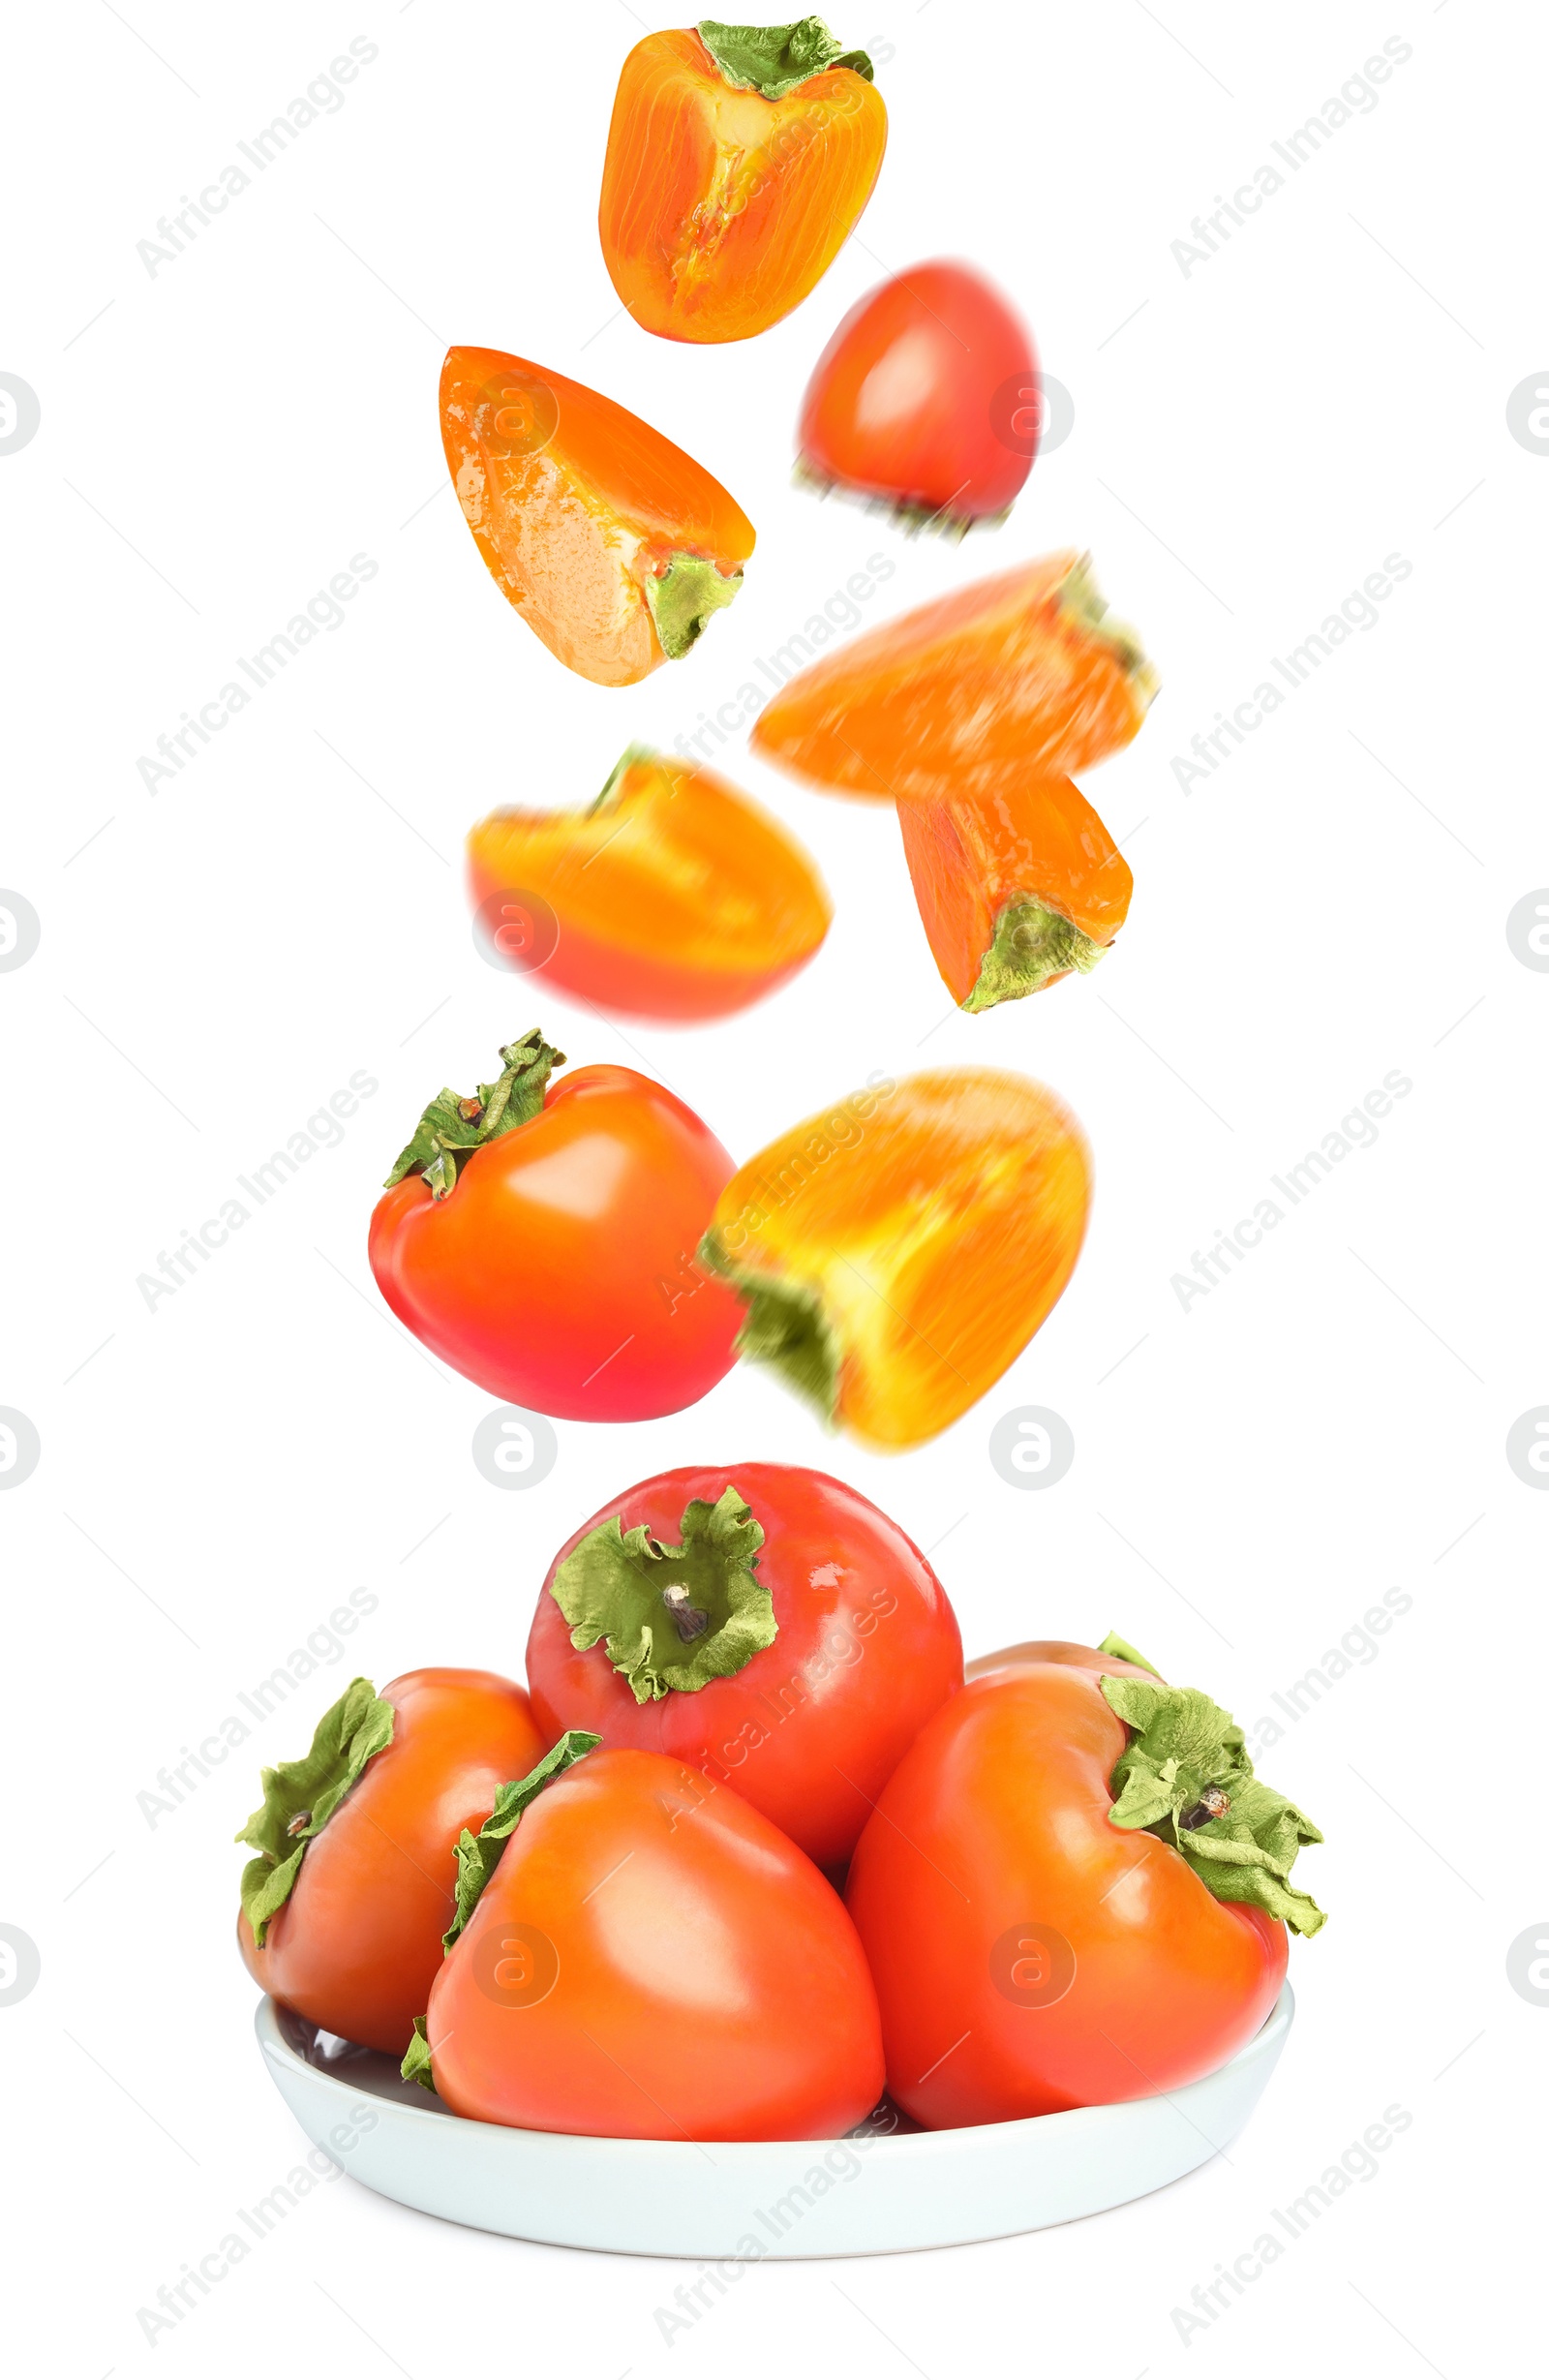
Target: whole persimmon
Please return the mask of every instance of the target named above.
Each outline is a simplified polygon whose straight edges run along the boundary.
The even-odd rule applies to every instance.
[[[308,1755],[262,1771],[263,1799],[237,1839],[256,1852],[243,1873],[237,1939],[247,1969],[266,1992],[321,2029],[373,2049],[402,2055],[442,1958],[442,1936],[454,1916],[458,1840],[488,1818],[502,1784],[533,1767],[546,1747],[525,1689],[502,1677],[473,1668],[426,1668],[403,1674],[378,1695],[367,1679],[357,1678],[319,1723]]]

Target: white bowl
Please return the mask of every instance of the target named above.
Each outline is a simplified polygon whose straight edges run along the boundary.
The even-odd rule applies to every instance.
[[[495,2233],[559,2245],[694,2259],[754,2261],[914,2250],[997,2238],[1072,2220],[1141,2197],[1202,2165],[1237,2134],[1261,2094],[1287,2039],[1295,2005],[1288,1984],[1260,2032],[1221,2069],[1169,2094],[988,2125],[802,2143],[709,2143],[602,2138],[524,2130],[459,2119],[418,2086],[402,2082],[392,2060],[336,2040],[263,1999],[255,2017],[259,2044],[277,2087],[307,2134],[356,2181],[419,2211]]]

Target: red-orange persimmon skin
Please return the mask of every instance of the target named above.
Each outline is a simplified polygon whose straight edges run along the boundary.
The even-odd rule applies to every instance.
[[[1096,1648],[1067,1640],[1030,1640],[975,1658],[964,1665],[967,1680],[1007,1668],[1046,1663],[1081,1668],[1099,1673],[1155,1678],[1159,1673]]]
[[[532,1802],[429,1994],[427,2031],[436,2090],[455,2115],[533,2129],[626,2139],[815,2140],[841,2137],[880,2096],[883,2061],[875,1995],[854,1929],[836,1893],[808,1859],[734,1791],[655,1752],[600,1749],[583,1757]]]
[[[822,353],[805,393],[798,433],[800,462],[807,478],[896,504],[903,514],[945,528],[995,519],[1009,508],[1030,474],[1042,413],[1037,355],[1025,325],[988,281],[966,264],[942,260],[916,265],[870,291],[846,315]]]
[[[473,1151],[450,1194],[438,1202],[422,1175],[410,1175],[380,1197],[371,1220],[367,1252],[378,1286],[396,1316],[442,1360],[501,1400],[562,1419],[601,1421],[653,1419],[696,1402],[731,1369],[741,1307],[728,1288],[695,1268],[693,1258],[718,1194],[733,1172],[731,1157],[699,1117],[664,1086],[628,1068],[595,1064],[548,1085],[541,1114]]]
[[[1111,1825],[1109,1778],[1130,1738],[1089,1668],[1054,1663],[1009,1668],[969,1682],[926,1725],[880,1796],[850,1869],[846,1896],[879,1990],[891,2094],[926,2127],[991,2122],[1169,2092],[1223,2064],[1248,2042],[1272,2010],[1288,1967],[1287,1928],[1256,1906],[1219,1902],[1168,1843]]]
[[[537,1600],[527,1649],[527,1667],[538,1720],[553,1741],[569,1728],[599,1732],[609,1746],[629,1745],[665,1753],[733,1785],[824,1868],[847,1859],[884,1784],[921,1726],[962,1681],[961,1639],[953,1607],[927,1561],[902,1530],[854,1488],[822,1473],[794,1466],[745,1462],[665,1472],[617,1496],[577,1530],[556,1556]],[[736,1673],[641,1704],[610,1660],[605,1642],[578,1652],[551,1587],[561,1565],[592,1530],[616,1516],[624,1532],[644,1524],[660,1543],[675,1542],[689,1502],[714,1503],[735,1486],[765,1532],[756,1575],[772,1596],[779,1632]]]
[[[887,137],[887,107],[871,83],[848,67],[836,67],[813,76],[776,102],[728,84],[694,29],[652,33],[629,52],[622,71],[609,133],[598,219],[602,254],[615,290],[639,326],[659,336],[693,343],[720,343],[753,337],[783,318],[814,289],[866,205],[880,168]]]
[[[493,1809],[501,1785],[529,1774],[548,1747],[524,1688],[493,1673],[473,1669],[427,1668],[407,1673],[381,1690],[396,1712],[391,1742],[368,1761],[359,1779],[308,1847],[289,1896],[270,1921],[260,1949],[244,1915],[238,1917],[238,1945],[248,1970],[262,1989],[317,2026],[368,2048],[402,2056],[442,1960],[441,1937],[454,1915],[455,1845],[464,1826],[476,1833]]]

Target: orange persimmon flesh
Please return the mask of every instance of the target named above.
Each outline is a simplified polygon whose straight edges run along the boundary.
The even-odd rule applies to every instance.
[[[658,336],[695,343],[728,342],[754,336],[784,317],[810,292],[854,227],[875,185],[888,135],[886,107],[866,74],[838,64],[800,79],[778,99],[730,82],[697,30],[653,33],[634,46],[623,64],[610,125],[598,218],[602,253],[616,291],[638,324]],[[706,27],[713,34],[752,29]]]
[[[1086,558],[1066,551],[976,582],[873,629],[808,667],[773,697],[752,728],[752,745],[779,766],[833,790],[865,798],[924,798],[992,791],[1012,769],[1042,778],[1069,775],[1110,754],[1135,737],[1156,688],[1154,676],[1131,634],[1109,623]]]
[[[755,540],[753,528],[728,492],[702,466],[636,415],[585,385],[512,354],[456,346],[446,355],[439,389],[442,442],[458,499],[480,553],[501,591],[559,660],[592,682],[615,687],[637,683],[668,658],[682,657],[713,611],[733,599]]]
[[[632,747],[591,807],[571,811],[499,810],[473,829],[469,839],[471,886],[480,907],[501,894],[546,902],[559,929],[551,956],[542,963],[546,982],[611,1010],[651,1019],[690,1020],[729,1015],[766,994],[804,965],[823,942],[833,914],[827,894],[807,854],[776,819],[713,772]]]
[[[1089,1157],[1079,1126],[1052,1091],[1021,1075],[973,1067],[926,1072],[858,1094],[792,1128],[739,1171],[719,1197],[700,1256],[748,1301],[738,1351],[772,1365],[830,1421],[878,1449],[919,1445],[957,1419],[1006,1370],[1048,1315],[1069,1281],[1082,1241],[1089,1201]]]
[[[1111,942],[1128,912],[1132,873],[1097,813],[1070,778],[1027,779],[1017,776],[989,792],[896,805],[904,847],[920,915],[942,979],[960,1007],[973,1012],[1038,992],[1073,971],[1088,972]]]

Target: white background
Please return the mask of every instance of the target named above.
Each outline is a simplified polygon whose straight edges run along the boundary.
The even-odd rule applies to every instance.
[[[37,957],[0,979],[6,1071],[0,1396],[42,1433],[36,1475],[0,1500],[6,1657],[3,1918],[39,1944],[42,1981],[1,2014],[13,2368],[84,2380],[141,2369],[292,2375],[493,2370],[922,2373],[1352,2368],[1407,2380],[1503,2369],[1529,2229],[1548,2015],[1508,1986],[1507,1945],[1545,1915],[1532,1676],[1548,1505],[1506,1467],[1507,1426],[1549,1395],[1542,1345],[1543,977],[1508,950],[1506,913],[1546,881],[1537,593],[1549,464],[1507,434],[1507,395],[1549,363],[1539,234],[1544,24],[1528,6],[1094,7],[906,5],[835,30],[874,49],[893,134],[876,198],[814,297],[756,344],[703,350],[651,340],[617,312],[593,226],[616,70],[643,25],[621,2],[229,9],[62,0],[12,18],[3,134],[8,287],[0,362],[39,393],[39,435],[0,462],[6,684],[0,878],[42,917]],[[1169,2192],[1063,2231],[887,2263],[764,2268],[672,2347],[653,2320],[682,2271],[465,2234],[332,2181],[152,2349],[136,2315],[297,2162],[304,2145],[258,2062],[230,1927],[258,1761],[295,1754],[349,1674],[452,1662],[519,1669],[532,1598],[556,1544],[604,1495],[666,1464],[760,1456],[837,1467],[932,1548],[973,1651],[1026,1634],[1125,1634],[1254,1722],[1392,1586],[1413,1605],[1261,1762],[1327,1832],[1301,1869],[1333,1921],[1291,1958],[1300,2017],[1269,2096],[1230,2152]],[[891,1462],[827,1440],[770,1380],[732,1377],[693,1413],[631,1429],[563,1425],[553,1476],[522,1496],[488,1485],[469,1456],[488,1397],[422,1357],[376,1300],[363,1247],[375,1189],[426,1097],[538,1021],[573,1056],[638,1063],[679,1088],[739,1156],[877,1069],[987,1058],[1045,1077],[1075,1105],[1096,1151],[1095,1217],[1073,1288],[1015,1371],[937,1443]],[[1165,689],[1136,746],[1086,781],[1136,870],[1134,919],[1097,977],[977,1019],[952,1014],[917,924],[892,818],[797,789],[733,748],[722,764],[809,843],[838,909],[819,960],[768,1006],[707,1031],[620,1030],[488,968],[470,940],[458,848],[488,807],[590,795],[629,739],[672,742],[879,550],[898,564],[867,619],[1063,543],[1092,547],[1105,592],[1146,639]],[[446,490],[434,392],[448,340],[508,347],[600,386],[689,447],[733,489],[760,532],[744,593],[688,659],[622,693],[568,677],[501,602]],[[1016,296],[1076,413],[1001,532],[950,550],[789,488],[791,428],[805,377],[840,314],[887,270],[962,252]],[[380,1600],[338,1664],[153,1828],[136,1799],[355,1586]],[[360,1068],[381,1086],[357,1117],[177,1296],[148,1312],[135,1280]],[[359,552],[380,565],[345,617],[154,797],[135,765]],[[154,277],[135,248],[359,34],[380,52],[329,113]],[[1185,1311],[1169,1282],[1393,1069],[1413,1092],[1228,1280]],[[1170,2315],[1394,2102],[1413,2120],[1364,2182],[1189,2345]],[[1395,551],[1413,573],[1245,746],[1186,794],[1170,764]],[[1184,274],[1170,247],[1394,34],[1413,56],[1214,258]],[[1056,1488],[1019,1493],[987,1460],[992,1421],[1028,1402],[1068,1418],[1078,1457]]]

